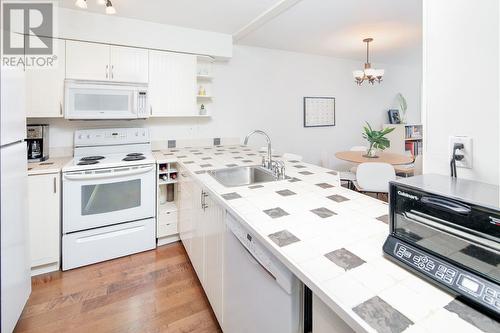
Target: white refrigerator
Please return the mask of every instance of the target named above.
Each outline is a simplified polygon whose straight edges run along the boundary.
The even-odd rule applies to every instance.
[[[23,69],[7,69],[1,68],[0,83],[0,102],[1,106],[0,121],[0,162],[1,166],[0,183],[1,190],[0,197],[1,228],[0,233],[1,242],[0,271],[1,297],[1,333],[12,333],[31,292],[29,242],[27,204],[27,158],[25,137],[26,132],[25,89],[25,77]]]

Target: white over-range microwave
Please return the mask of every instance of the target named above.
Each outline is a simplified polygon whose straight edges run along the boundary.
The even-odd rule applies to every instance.
[[[148,118],[149,114],[148,88],[147,84],[131,83],[117,83],[101,81],[65,80],[65,118],[75,120],[79,119],[84,120],[117,119],[139,119]]]

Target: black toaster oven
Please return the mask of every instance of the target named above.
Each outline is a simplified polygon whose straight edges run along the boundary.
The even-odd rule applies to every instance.
[[[384,252],[398,263],[458,295],[464,300],[485,310],[498,318],[500,317],[500,224],[499,187],[487,184],[437,175],[423,175],[390,182],[390,234],[383,247]]]

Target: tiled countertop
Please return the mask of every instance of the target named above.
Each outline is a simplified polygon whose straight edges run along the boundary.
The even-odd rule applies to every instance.
[[[376,332],[441,332],[445,331],[466,332],[500,332],[500,324],[456,300],[451,295],[421,279],[385,258],[382,252],[382,246],[388,234],[388,204],[341,187],[337,172],[298,161],[286,161],[286,174],[293,179],[259,185],[227,188],[217,182],[205,171],[230,166],[259,164],[262,155],[244,146],[225,146],[218,147],[172,149],[155,153],[157,160],[173,162],[177,160],[232,214],[238,218],[258,239],[339,316],[357,331]]]
[[[57,157],[55,158],[50,158],[47,160],[42,162],[28,163],[28,175],[35,175],[46,174],[59,173],[64,165],[68,163],[73,157]]]

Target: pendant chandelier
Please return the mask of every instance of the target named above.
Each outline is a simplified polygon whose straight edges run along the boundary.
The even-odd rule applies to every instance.
[[[364,81],[367,81],[373,85],[376,82],[381,83],[384,75],[384,69],[378,69],[372,68],[371,64],[369,61],[369,43],[373,41],[373,38],[367,38],[362,40],[366,45],[366,62],[364,65],[364,70],[357,70],[353,71],[353,76],[358,86],[361,86]]]
[[[116,13],[116,9],[113,6],[111,2],[111,0],[97,0],[97,4],[105,6],[105,13],[111,15],[115,14]],[[87,0],[76,0],[75,5],[80,8],[85,9],[89,8],[88,7],[87,4]]]

